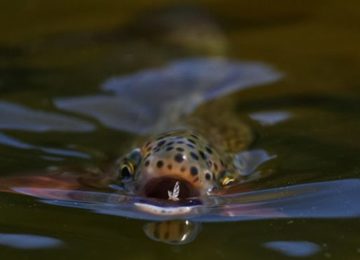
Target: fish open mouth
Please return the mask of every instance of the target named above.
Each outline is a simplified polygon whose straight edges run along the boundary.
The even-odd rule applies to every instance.
[[[154,198],[166,200],[185,200],[191,198],[196,197],[200,195],[199,191],[189,182],[185,180],[172,177],[160,177],[158,178],[154,178],[148,181],[144,187],[143,192],[144,196],[151,198]]]

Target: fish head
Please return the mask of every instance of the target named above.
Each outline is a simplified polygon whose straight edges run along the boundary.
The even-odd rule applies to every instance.
[[[135,192],[143,196],[161,199],[185,199],[207,195],[221,186],[220,181],[224,174],[225,166],[219,155],[203,137],[191,131],[179,130],[162,134],[151,139],[140,148],[134,150],[121,161],[119,166],[120,172],[119,176],[125,180],[130,178]]]

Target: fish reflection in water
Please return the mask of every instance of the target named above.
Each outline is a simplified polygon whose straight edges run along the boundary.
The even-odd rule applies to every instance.
[[[144,225],[144,232],[150,239],[168,244],[181,245],[189,243],[193,241],[201,230],[201,223],[190,222],[189,220],[171,220],[173,221],[154,222],[150,222]]]
[[[0,233],[0,245],[3,246],[20,249],[25,250],[41,249],[56,248],[60,248],[65,246],[64,242],[58,239],[50,237],[30,234],[20,234],[4,233]]]

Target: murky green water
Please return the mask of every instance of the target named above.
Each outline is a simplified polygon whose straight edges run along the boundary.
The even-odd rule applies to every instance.
[[[1,117],[0,176],[30,175],[38,173],[51,166],[75,165],[80,166],[96,165],[100,162],[123,154],[139,136],[108,127],[92,118],[58,110],[54,104],[54,99],[98,94],[100,83],[111,76],[129,74],[145,69],[161,66],[175,60],[197,56],[224,56],[236,60],[257,60],[273,66],[284,74],[283,79],[265,86],[246,90],[205,103],[192,113],[193,117],[206,117],[207,111],[231,111],[234,119],[248,121],[266,113],[287,114],[288,119],[272,124],[266,124],[260,120],[251,120],[257,139],[253,147],[264,149],[277,155],[277,159],[265,167],[270,175],[253,184],[254,190],[320,181],[359,178],[360,131],[360,80],[358,74],[360,63],[359,3],[355,1],[283,1],[269,2],[259,1],[233,2],[198,1],[196,5],[187,4],[185,9],[206,18],[205,26],[191,19],[185,25],[185,30],[181,29],[184,5],[160,1],[128,3],[113,1],[82,1],[78,2],[16,1],[0,4],[0,100],[24,106],[30,109],[58,113],[82,120],[75,125],[82,131],[34,131],[31,120],[19,121],[17,127],[4,125],[6,112]],[[47,205],[35,199],[19,195],[2,193],[0,199],[0,256],[5,259],[109,258],[141,259],[226,258],[262,259],[269,256],[278,259],[296,257],[346,259],[360,258],[359,218],[322,220],[302,218],[203,224],[201,232],[193,242],[182,246],[171,246],[150,240],[143,232],[144,222],[120,217],[97,214],[83,210]],[[30,241],[40,241],[38,246],[19,247],[7,234],[38,235]]]

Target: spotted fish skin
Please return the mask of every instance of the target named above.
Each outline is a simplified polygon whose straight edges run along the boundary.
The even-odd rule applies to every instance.
[[[136,180],[140,181],[150,177],[173,176],[185,180],[189,182],[202,193],[207,192],[218,186],[217,181],[221,172],[224,170],[224,165],[219,155],[204,138],[195,132],[184,130],[178,130],[165,133],[148,142],[141,148],[144,158],[142,165],[143,170],[138,172],[138,176],[135,177]]]
[[[134,166],[133,179],[137,191],[141,193],[145,186],[150,180],[166,178],[170,178],[188,183],[192,187],[197,191],[196,196],[206,195],[213,190],[219,188],[221,179],[226,169],[225,165],[218,152],[201,136],[195,132],[187,130],[175,130],[154,137],[145,143],[139,150],[141,160]],[[183,190],[180,184],[180,193]]]

